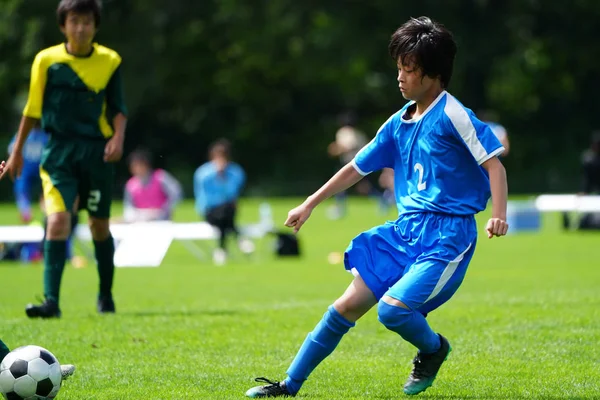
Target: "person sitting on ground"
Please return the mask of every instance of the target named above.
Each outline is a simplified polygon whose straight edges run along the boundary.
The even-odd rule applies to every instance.
[[[217,228],[219,232],[219,239],[218,246],[213,253],[213,261],[218,265],[223,265],[227,259],[226,244],[228,235],[232,234],[241,239],[238,243],[241,251],[246,254],[254,251],[254,244],[247,239],[240,238],[239,230],[236,225],[237,203],[244,185],[246,177],[244,170],[239,164],[231,161],[230,151],[231,147],[230,142],[225,139],[220,139],[210,146],[209,153],[209,161],[200,166],[194,174],[194,189],[196,209],[199,215],[204,218],[207,222]]]
[[[153,168],[151,153],[141,149],[133,152],[129,157],[129,168],[132,176],[126,184],[124,198],[124,222],[160,221],[171,220],[175,206],[182,199],[182,189],[180,183],[171,174],[160,168]]]

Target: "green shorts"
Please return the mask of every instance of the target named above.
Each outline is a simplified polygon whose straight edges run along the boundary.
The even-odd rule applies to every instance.
[[[40,172],[47,215],[73,210],[76,201],[78,200],[78,210],[87,209],[90,216],[98,218],[110,218],[111,198],[113,187],[115,168],[114,163],[107,163],[103,160],[106,141],[89,139],[71,138],[64,138],[52,136],[43,151],[40,167]]]

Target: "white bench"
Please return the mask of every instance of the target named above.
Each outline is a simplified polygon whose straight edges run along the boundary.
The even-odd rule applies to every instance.
[[[510,225],[509,232],[514,233],[521,231],[536,231],[540,229],[541,225],[541,213],[552,212],[562,212],[577,215],[581,213],[600,212],[600,196],[592,195],[562,194],[543,194],[530,201],[509,201],[507,213],[507,219]],[[578,220],[576,217],[567,219],[574,222]],[[574,224],[570,223],[569,228],[575,228]]]
[[[535,207],[542,212],[556,211],[567,212],[600,212],[600,195],[587,195],[565,194],[552,195],[548,194],[538,196],[535,200]]]
[[[115,252],[115,265],[119,267],[156,267],[160,265],[173,240],[181,241],[192,254],[198,258],[204,258],[203,251],[193,242],[208,240],[216,240],[219,236],[218,230],[206,222],[178,223],[167,221],[156,221],[125,224],[111,224],[111,233],[117,244]],[[29,243],[42,241],[44,233],[42,226],[0,226],[0,243]],[[261,213],[261,220],[257,223],[240,226],[241,234],[247,238],[260,239],[273,230],[274,226],[270,212],[265,213],[264,204]],[[75,230],[75,238],[83,242],[88,242],[92,240],[91,232],[88,226],[80,223]]]

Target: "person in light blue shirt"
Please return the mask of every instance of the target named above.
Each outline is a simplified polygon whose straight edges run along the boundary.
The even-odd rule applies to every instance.
[[[225,263],[227,237],[231,234],[239,237],[239,231],[236,226],[237,202],[246,180],[245,172],[239,164],[231,161],[231,144],[225,139],[220,139],[210,146],[209,155],[209,161],[202,165],[195,171],[194,180],[195,209],[204,219],[219,230],[219,245],[213,254],[214,263],[221,264]],[[249,243],[241,242],[240,248],[245,249],[250,247]]]
[[[307,336],[287,371],[287,378],[280,382],[257,377],[264,384],[247,390],[246,396],[253,398],[295,396],[310,374],[336,347],[342,338],[368,310],[377,305],[378,320],[387,328],[418,349],[411,372],[403,388],[405,394],[416,395],[431,386],[441,366],[451,351],[449,341],[430,327],[425,317],[449,300],[461,285],[476,246],[477,234],[475,215],[485,209],[490,195],[492,199],[491,216],[485,228],[488,238],[506,235],[508,227],[506,220],[507,184],[505,170],[498,158],[504,148],[487,125],[476,118],[472,112],[446,91],[452,75],[456,46],[452,34],[442,25],[425,16],[407,21],[391,37],[389,51],[398,68],[398,85],[403,97],[410,101],[383,124],[374,139],[324,185],[299,206],[289,212],[285,224],[298,232],[318,204],[336,193],[357,183],[367,174],[386,168],[393,168],[395,197],[399,215],[397,219],[363,232],[352,240],[345,253],[345,269],[353,273],[354,279],[344,294],[329,307],[322,319]]]
[[[499,156],[501,159],[506,157],[509,153],[510,149],[510,142],[508,133],[505,127],[496,121],[499,119],[497,113],[491,110],[483,110],[478,113],[478,118],[487,124],[500,142],[504,148],[503,153]]]

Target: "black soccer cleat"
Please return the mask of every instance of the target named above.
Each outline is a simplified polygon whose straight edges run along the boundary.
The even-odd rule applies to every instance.
[[[29,318],[61,318],[61,312],[59,308],[57,303],[53,300],[46,298],[43,303],[39,305],[29,304],[26,307],[25,312]]]
[[[408,395],[415,395],[424,391],[432,385],[442,364],[447,358],[452,349],[451,348],[449,342],[441,335],[439,335],[441,344],[440,348],[436,353],[430,354],[417,354],[413,361],[413,369],[407,381],[404,386],[404,393]]]
[[[255,382],[260,382],[267,383],[267,385],[253,387],[246,392],[245,395],[250,398],[258,398],[281,397],[294,397],[294,395],[288,392],[284,382],[275,382],[263,377],[255,378]]]
[[[98,298],[97,305],[97,309],[98,313],[102,314],[109,313],[115,313],[116,311],[115,305],[113,300],[112,295],[105,296],[101,295]]]

